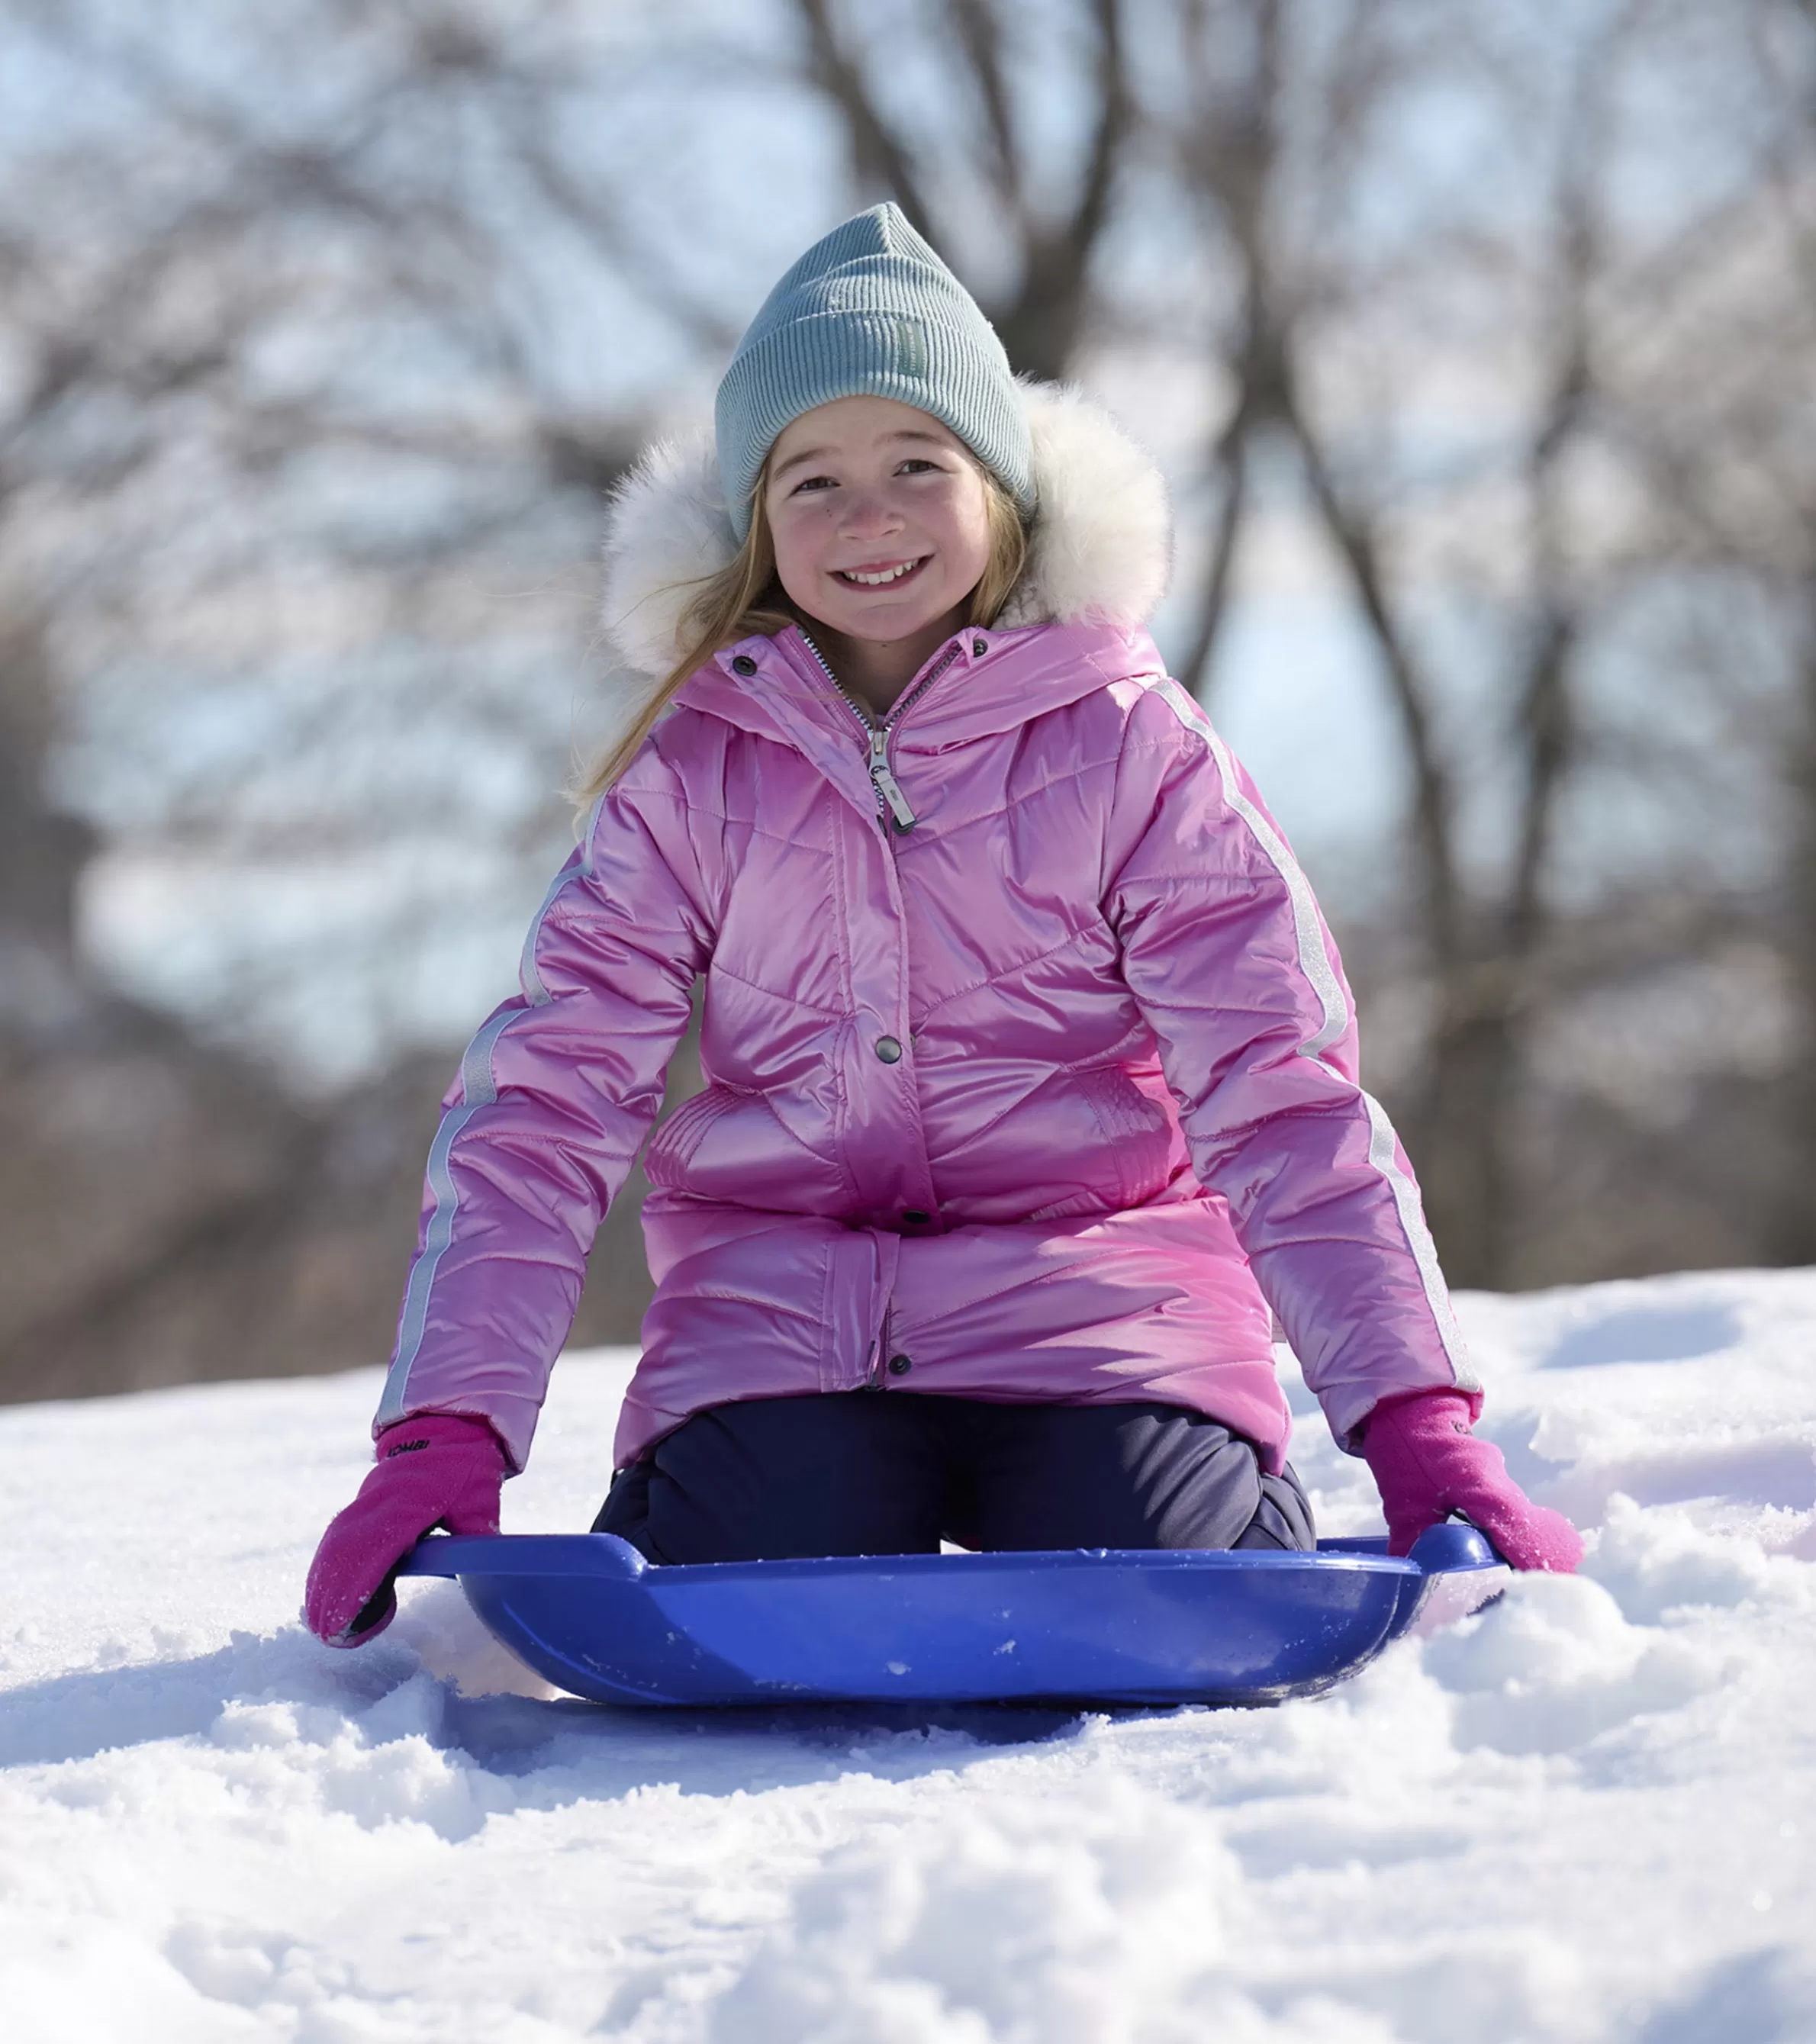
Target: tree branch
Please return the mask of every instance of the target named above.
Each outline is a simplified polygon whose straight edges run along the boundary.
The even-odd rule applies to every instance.
[[[983,108],[989,139],[991,179],[1005,210],[1025,234],[1028,223],[1026,198],[1014,121],[1003,67],[1002,22],[993,0],[946,0],[946,13],[955,43],[965,54]]]
[[[1210,690],[1213,657],[1227,612],[1229,589],[1237,540],[1246,511],[1248,477],[1248,425],[1240,408],[1220,440],[1213,471],[1222,474],[1222,483],[1196,628],[1181,663],[1178,678],[1199,702],[1208,702]]]
[[[1410,761],[1414,788],[1414,828],[1422,863],[1429,940],[1441,973],[1461,962],[1465,951],[1462,889],[1454,851],[1452,787],[1449,771],[1437,754],[1429,690],[1393,609],[1381,560],[1379,536],[1373,524],[1360,510],[1345,502],[1335,482],[1322,443],[1290,388],[1287,399],[1288,425],[1301,451],[1306,479],[1322,520],[1347,566],[1360,607],[1374,637]]]
[[[859,63],[841,45],[827,0],[795,0],[796,9],[807,33],[810,72],[815,83],[832,99],[844,117],[854,169],[860,182],[879,183],[891,193],[918,232],[929,234],[931,220],[917,171],[908,155],[883,118]]]

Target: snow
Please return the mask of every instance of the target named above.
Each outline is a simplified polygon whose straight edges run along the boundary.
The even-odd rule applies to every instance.
[[[480,1634],[452,1585],[414,1582],[392,1631],[356,1655],[319,1648],[294,1618],[314,1538],[357,1482],[377,1376],[202,1388],[0,1413],[0,2010],[10,2043],[557,2044],[602,2037],[646,2044],[1788,2044],[1816,2038],[1816,1272],[1706,1274],[1459,1304],[1491,1394],[1484,1424],[1530,1489],[1595,1530],[1582,1577],[1522,1579],[1489,1610],[1389,1654],[1329,1696],[1270,1710],[1067,1717],[1033,1711],[710,1716],[603,1711],[555,1696]],[[583,1527],[602,1490],[628,1356],[605,1351],[564,1361],[530,1470],[506,1492],[507,1531]],[[1314,1416],[1295,1451],[1329,1533],[1375,1523],[1365,1469],[1336,1452]]]

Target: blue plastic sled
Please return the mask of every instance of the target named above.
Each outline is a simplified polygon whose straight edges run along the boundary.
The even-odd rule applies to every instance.
[[[698,1706],[808,1702],[1085,1700],[1145,1704],[1261,1704],[1324,1690],[1364,1666],[1420,1616],[1453,1617],[1486,1601],[1499,1586],[1500,1559],[1480,1532],[1460,1523],[1430,1528],[1406,1559],[1389,1558],[1383,1539],[1322,1541],[1317,1552],[1089,1550],[845,1558],[656,1567],[613,1535],[433,1536],[420,1543],[401,1573],[456,1578],[491,1633],[551,1684],[600,1704]]]

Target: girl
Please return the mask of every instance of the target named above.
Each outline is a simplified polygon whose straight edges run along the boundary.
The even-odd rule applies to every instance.
[[[660,1562],[970,1547],[1310,1546],[1314,1539],[1272,1361],[1271,1306],[1342,1446],[1369,1462],[1397,1550],[1458,1508],[1521,1567],[1572,1568],[1581,1546],[1567,1521],[1528,1502],[1470,1427],[1480,1407],[1406,1161],[1381,1109],[1360,1087],[1349,991],[1306,881],[1253,789],[1142,628],[1165,577],[1165,505],[1153,470],[1103,416],[1070,394],[1019,386],[982,312],[894,206],[838,228],[783,278],[741,344],[718,395],[716,463],[660,448],[620,494],[608,547],[607,618],[625,664],[658,678],[594,784],[591,814],[529,931],[518,996],[496,1012],[468,1047],[429,1158],[422,1230],[375,1429],[376,1466],[323,1539],[308,1585],[307,1622],[331,1644],[360,1644],[388,1622],[395,1566],[425,1530],[496,1531],[501,1480],[521,1467],[594,1232],[652,1123],[702,974],[705,1090],[669,1118],[647,1156],[646,1237],[657,1290],[617,1435],[615,1479],[597,1521]]]

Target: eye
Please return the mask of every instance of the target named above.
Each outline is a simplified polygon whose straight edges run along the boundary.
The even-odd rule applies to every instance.
[[[898,473],[939,472],[941,465],[932,459],[919,457],[906,458],[899,466]]]
[[[797,494],[809,491],[816,491],[836,486],[835,480],[829,476],[819,475],[804,478],[791,490],[790,494]]]

